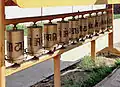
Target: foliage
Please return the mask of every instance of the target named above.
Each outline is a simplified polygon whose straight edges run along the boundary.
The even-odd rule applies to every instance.
[[[74,77],[73,79],[73,76],[69,76],[69,77],[64,83],[63,87],[92,87],[96,84],[102,80],[109,74],[117,67],[115,64],[111,67],[106,65],[107,64],[103,64],[106,62],[110,62],[111,61],[106,61],[107,59],[106,60],[103,58],[96,58],[96,61],[98,62],[94,62],[90,56],[85,56],[77,66],[79,68],[84,69],[86,74],[83,76],[84,75],[80,76],[79,77],[79,73],[78,75],[77,78],[78,76],[77,81]],[[120,60],[117,60],[119,63],[120,65]],[[89,72],[86,72],[86,70],[89,70]],[[99,64],[96,64],[97,63]]]
[[[114,19],[119,19],[120,18],[120,14],[115,14],[114,17]]]
[[[81,61],[81,62],[82,63],[78,64],[78,67],[82,68],[80,69],[89,70],[93,70],[91,69],[95,68],[95,64],[91,57],[89,56],[85,56]]]
[[[112,72],[115,67],[114,68],[112,67],[108,67],[107,66],[103,67],[95,68],[94,70],[87,74],[88,79],[86,80],[84,80],[80,81],[82,80],[76,81],[75,81],[71,79],[67,80],[65,84],[66,85],[62,87],[92,87],[103,79],[109,74]]]
[[[115,63],[116,65],[120,65],[120,59],[118,58],[117,58]]]

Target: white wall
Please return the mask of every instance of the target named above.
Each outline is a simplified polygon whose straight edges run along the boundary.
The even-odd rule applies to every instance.
[[[58,14],[67,13],[71,13],[73,10],[73,12],[77,12],[79,10],[80,11],[84,11],[88,10],[97,9],[105,8],[105,5],[98,5],[94,6],[90,5],[88,6],[72,6],[74,7],[70,6],[58,7],[47,7],[43,8],[43,14],[41,15],[49,15]],[[7,19],[14,18],[28,17],[35,16],[40,16],[41,14],[41,8],[21,8],[14,6],[10,6],[12,7],[6,7],[5,14],[6,12],[6,17]]]

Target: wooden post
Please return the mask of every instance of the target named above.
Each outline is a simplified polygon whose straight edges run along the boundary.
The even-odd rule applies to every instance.
[[[96,52],[96,46],[95,48],[96,44],[94,39],[92,42],[91,40],[91,56],[95,62]]]
[[[113,33],[114,32],[108,34],[108,46],[109,48],[113,48]]]
[[[60,74],[60,55],[56,55],[58,56],[54,57],[54,87],[61,87]]]
[[[108,48],[111,48],[109,49],[113,48],[113,32],[111,33],[109,33],[108,38]],[[110,4],[106,6],[108,7],[107,8],[111,9],[112,10],[111,14],[113,15],[114,14],[113,10],[114,12],[114,5]],[[113,23],[114,17],[112,17],[112,25],[113,27]],[[113,28],[112,29],[113,31]]]
[[[5,48],[5,2],[4,1],[6,0],[0,0],[0,87],[5,87],[5,64],[4,61],[5,63],[4,58],[5,50],[4,52]]]

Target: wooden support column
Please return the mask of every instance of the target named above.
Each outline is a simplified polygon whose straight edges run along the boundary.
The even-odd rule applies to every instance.
[[[5,2],[4,1],[6,0],[0,0],[0,87],[5,87],[5,67],[4,58],[5,50],[4,52],[5,46],[5,24],[4,26],[5,22]]]
[[[96,54],[96,43],[94,39],[92,42],[91,40],[91,56],[93,59],[94,60],[95,60]]]
[[[111,48],[109,49],[113,48],[113,32],[111,33],[109,33],[108,38],[108,48]],[[113,19],[114,11],[114,5],[110,4],[109,4],[105,7],[111,9],[112,19],[112,25],[113,27],[113,23],[114,17]],[[112,29],[113,31],[113,28]]]
[[[113,48],[113,33],[114,32],[108,34],[108,46],[109,48]]]
[[[56,55],[58,56],[54,57],[54,87],[61,87],[60,74],[60,55]]]

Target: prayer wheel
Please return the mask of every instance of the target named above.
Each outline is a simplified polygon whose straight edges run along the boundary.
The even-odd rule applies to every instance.
[[[79,38],[79,23],[78,19],[72,18],[74,19],[70,19],[69,22],[69,39],[72,41],[77,41]]]
[[[82,18],[79,18],[79,32],[78,36],[79,38],[83,38],[82,31],[83,33],[82,24]]]
[[[107,14],[107,29],[111,29],[113,26],[113,20],[112,11],[108,11]]]
[[[95,15],[89,14],[88,21],[88,34],[91,39],[92,35],[94,35],[95,29]]]
[[[42,47],[42,26],[37,26],[37,24],[33,24],[35,25],[28,27],[28,31],[27,42],[28,46],[27,44],[28,48],[28,54],[32,56],[35,56],[39,54],[39,51]]]
[[[49,50],[53,48],[54,48],[57,43],[57,24],[54,24],[50,22],[46,24],[44,24],[44,31],[43,29],[44,37],[44,43],[43,41],[44,45],[44,49],[45,48]]]
[[[7,33],[7,54],[8,62],[19,64],[22,62],[23,62],[24,58],[24,31],[22,30],[8,30]]]
[[[62,44],[60,43],[64,44],[68,44],[69,43],[68,30],[68,21],[61,20],[63,21],[58,21],[57,24],[57,38],[58,44]]]
[[[88,34],[88,20],[87,15],[86,17],[82,17],[82,21],[81,19],[82,23],[82,31],[83,29],[82,33],[82,37],[86,39],[86,38]]]
[[[101,33],[104,33],[107,28],[107,13],[106,12],[102,12],[101,19]]]
[[[101,14],[100,13],[96,13],[95,20],[95,34],[97,37],[101,29]]]

